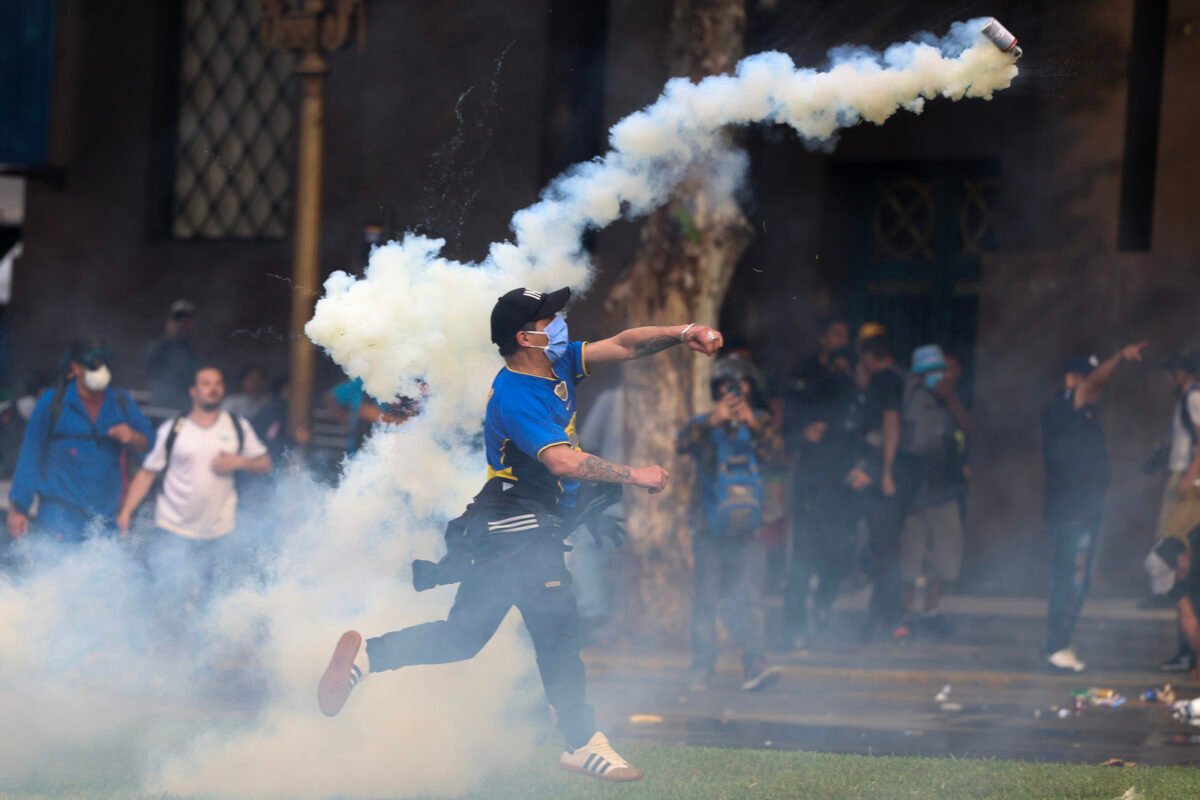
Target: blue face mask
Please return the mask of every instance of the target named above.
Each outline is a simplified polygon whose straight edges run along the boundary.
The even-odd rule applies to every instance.
[[[925,375],[925,387],[931,390],[941,381],[944,376],[943,372],[937,371],[939,372],[932,372]]]
[[[528,331],[527,333],[533,335],[547,335],[548,343],[546,347],[531,346],[544,350],[552,365],[561,360],[566,354],[569,343],[569,336],[567,323],[565,317],[560,314],[555,316],[544,331]]]

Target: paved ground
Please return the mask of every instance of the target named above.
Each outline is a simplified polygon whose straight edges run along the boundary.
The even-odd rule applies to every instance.
[[[617,737],[667,743],[800,749],[845,753],[983,757],[1098,763],[1112,757],[1153,764],[1200,764],[1200,730],[1175,723],[1164,706],[1142,702],[1139,695],[1165,681],[1153,667],[1175,647],[1172,612],[1139,610],[1131,600],[1092,603],[1081,622],[1076,641],[1080,655],[1091,663],[1086,675],[1066,676],[1043,673],[1037,655],[1044,631],[1044,602],[957,597],[946,604],[956,631],[949,640],[863,644],[849,635],[858,619],[861,597],[850,597],[839,606],[832,635],[797,652],[777,655],[785,675],[776,686],[751,696],[740,692],[736,659],[723,660],[716,684],[706,692],[689,692],[685,676],[687,653],[650,655],[593,648],[588,654],[593,699],[604,727]],[[1094,708],[1062,720],[1052,708],[1072,706],[1072,691],[1091,687],[1114,689],[1128,699],[1122,708]],[[1200,697],[1200,687],[1183,684],[1175,679],[1181,697]],[[952,687],[946,704],[934,699],[946,683]]]

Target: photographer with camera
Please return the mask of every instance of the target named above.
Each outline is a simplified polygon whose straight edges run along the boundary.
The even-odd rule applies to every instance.
[[[366,640],[356,630],[344,633],[318,686],[318,704],[325,715],[337,715],[356,684],[369,673],[421,664],[447,663],[471,658],[488,642],[511,607],[516,604],[532,639],[543,685],[567,745],[558,762],[563,769],[609,781],[638,781],[644,774],[624,760],[595,727],[594,712],[585,699],[586,677],[580,654],[579,614],[564,560],[564,538],[585,521],[595,536],[622,537],[621,528],[601,512],[619,498],[622,484],[661,492],[670,476],[660,465],[632,467],[607,461],[582,451],[577,444],[575,386],[597,366],[645,357],[681,344],[709,356],[724,344],[720,332],[698,324],[634,328],[594,343],[570,341],[563,311],[571,294],[569,288],[548,293],[516,288],[499,298],[491,313],[491,337],[505,361],[489,392],[483,431],[489,477],[464,514],[447,525],[447,555],[440,563],[414,562],[414,586],[419,590],[437,584],[460,583],[447,620],[427,623]]]
[[[711,393],[716,404],[711,412],[695,417],[680,431],[676,452],[694,457],[697,463],[698,492],[693,495],[692,521],[694,562],[693,609],[691,631],[692,663],[690,687],[700,692],[710,685],[716,661],[716,616],[722,595],[727,598],[727,627],[738,640],[743,652],[743,691],[756,691],[779,679],[779,669],[766,664],[763,598],[766,568],[766,547],[761,534],[764,487],[760,467],[777,454],[780,444],[769,413],[755,400],[751,364],[733,355],[717,362],[711,381]]]

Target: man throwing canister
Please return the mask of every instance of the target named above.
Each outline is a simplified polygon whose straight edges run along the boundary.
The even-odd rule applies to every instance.
[[[491,337],[506,362],[493,381],[487,404],[484,430],[488,478],[464,514],[446,526],[447,555],[440,563],[414,562],[414,585],[418,590],[439,584],[460,583],[447,620],[426,623],[366,640],[355,630],[342,635],[318,687],[318,704],[325,715],[337,715],[353,689],[367,674],[421,664],[447,663],[472,658],[489,640],[512,606],[517,606],[530,633],[547,699],[554,707],[566,747],[559,760],[563,769],[611,781],[638,781],[644,774],[616,753],[603,733],[596,730],[593,711],[586,701],[585,669],[580,657],[579,617],[564,559],[563,538],[585,520],[596,535],[621,536],[613,517],[598,513],[618,498],[622,483],[657,492],[665,489],[669,475],[660,465],[634,467],[613,463],[582,451],[577,444],[575,385],[600,365],[648,356],[681,344],[710,357],[724,344],[720,332],[700,324],[634,328],[593,343],[570,341],[563,311],[571,294],[567,288],[548,293],[521,288],[500,296],[491,314]]]

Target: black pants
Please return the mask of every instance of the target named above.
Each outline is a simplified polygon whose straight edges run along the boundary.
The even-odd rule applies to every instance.
[[[1044,652],[1048,655],[1069,646],[1089,587],[1099,531],[1100,519],[1098,514],[1088,518],[1053,523],[1048,526],[1052,550],[1052,569],[1048,613],[1047,638]]]
[[[462,581],[446,620],[422,624],[367,640],[371,671],[381,671],[421,664],[441,664],[473,658],[489,640],[514,604],[519,610],[533,642],[536,658],[547,699],[556,710],[559,727],[569,747],[577,748],[585,745],[595,732],[594,711],[586,702],[586,675],[581,659],[578,611],[560,546],[556,542],[536,545],[472,569]]]
[[[807,632],[807,606],[812,576],[817,578],[816,588],[812,593],[814,609],[820,618],[826,617],[834,602],[840,585],[852,568],[856,538],[855,524],[860,515],[861,495],[852,491],[842,480],[797,488],[793,507],[797,509],[792,522],[793,549],[791,566],[784,592],[783,617],[785,633],[792,638]]]
[[[743,668],[747,674],[762,666],[765,659],[765,644],[763,598],[766,569],[766,546],[760,535],[714,535],[701,531],[693,536],[694,568],[693,609],[691,627],[692,668],[711,671],[717,659],[716,622],[720,601],[726,600],[725,619],[727,628],[743,651]]]
[[[872,492],[871,509],[868,515],[870,556],[868,571],[872,584],[868,615],[868,623],[873,625],[892,626],[898,624],[903,616],[903,588],[900,563],[902,533],[907,516],[920,484],[921,473],[918,465],[898,453],[892,472],[897,491],[890,497],[883,494],[881,485],[872,486],[867,491]]]

